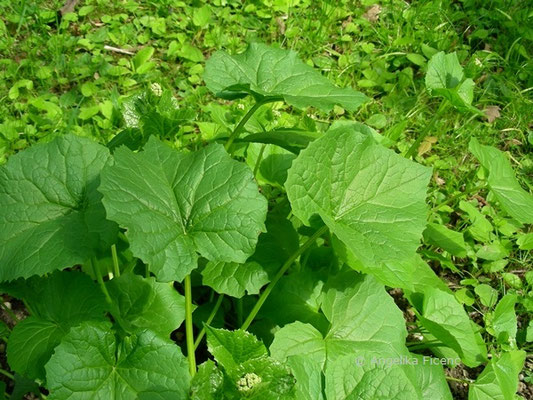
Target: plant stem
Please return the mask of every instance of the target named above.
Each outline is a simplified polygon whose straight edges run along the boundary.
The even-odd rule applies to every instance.
[[[447,106],[447,101],[444,99],[441,103],[438,109],[430,121],[422,131],[419,135],[415,141],[408,150],[405,155],[406,158],[410,158],[414,156],[415,153],[418,149],[423,140],[427,135],[429,131],[433,128],[435,123]]]
[[[191,377],[194,377],[196,370],[195,349],[193,328],[192,313],[192,297],[191,280],[190,275],[186,275],[184,282],[185,295],[186,329],[186,335],[187,355],[189,366],[189,370]]]
[[[120,277],[120,271],[116,246],[114,243],[111,247],[112,257],[113,261],[114,271],[115,277]]]
[[[106,287],[103,281],[103,279],[99,269],[97,267],[97,261],[94,257],[89,260],[89,264],[92,269],[92,270],[101,289],[105,297],[108,304],[112,304],[112,300]]]
[[[266,148],[266,144],[263,144],[261,147],[260,151],[257,158],[256,163],[254,167],[253,173],[254,177],[257,177],[257,173],[259,169],[263,156],[265,148]]]
[[[446,379],[452,381],[462,383],[469,384],[473,382],[470,380],[461,379],[448,376],[446,376]]]
[[[0,369],[0,374],[1,374],[12,380],[15,380],[14,375],[3,369]]]
[[[195,341],[194,346],[195,350],[198,347],[205,334],[206,330],[205,329],[205,325],[210,325],[212,321],[216,315],[222,303],[222,301],[224,297],[224,295],[220,294],[214,307],[206,321],[204,326],[198,335]]]
[[[250,325],[276,284],[279,280],[298,257],[306,250],[323,234],[327,231],[328,227],[325,225],[319,229],[302,245],[288,258],[276,275],[262,293],[257,302],[241,327],[240,330],[246,330]]]
[[[435,341],[431,341],[433,342],[420,342],[419,344],[408,346],[410,352],[411,351],[422,349],[425,349],[433,347],[441,347],[445,346],[445,344],[441,342]]]
[[[225,149],[232,155],[231,147],[235,139],[237,139],[244,128],[246,124],[253,114],[263,105],[269,103],[284,100],[280,97],[270,97],[261,100],[255,103],[244,116],[238,124],[234,129],[225,145]]]

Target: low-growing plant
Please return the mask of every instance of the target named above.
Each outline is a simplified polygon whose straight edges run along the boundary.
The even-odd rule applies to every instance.
[[[461,235],[436,222],[428,223],[426,198],[431,169],[408,159],[381,145],[382,137],[374,130],[357,122],[337,121],[323,134],[291,128],[264,132],[251,123],[256,112],[267,103],[282,102],[297,108],[314,107],[328,112],[335,106],[354,111],[368,99],[360,92],[338,88],[291,52],[255,43],[244,54],[215,53],[207,62],[204,78],[209,91],[228,101],[249,96],[256,102],[231,132],[198,149],[179,148],[162,140],[175,123],[194,117],[185,112],[169,113],[164,98],[106,146],[78,136],[65,135],[14,154],[0,170],[0,278],[2,290],[23,301],[30,315],[6,333],[8,362],[13,371],[49,390],[48,399],[100,398],[105,399],[451,399],[442,364],[476,367],[486,365],[476,381],[470,383],[469,399],[513,398],[525,355],[516,345],[515,297],[511,293],[500,300],[493,313],[492,334],[506,347],[504,352],[489,354],[479,329],[447,286],[417,252],[422,237],[459,257],[467,252]],[[482,165],[491,201],[519,225],[533,223],[533,198],[517,182],[505,154],[472,138],[469,149]],[[400,288],[414,312],[421,343],[408,343],[405,317],[385,288]],[[435,90],[454,104],[465,93],[455,84]],[[498,301],[488,288],[475,287],[490,308]],[[131,107],[142,114],[147,97],[139,97]],[[452,58],[438,53],[432,65]]]

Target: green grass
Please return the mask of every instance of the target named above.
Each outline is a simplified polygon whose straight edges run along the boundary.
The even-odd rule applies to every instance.
[[[248,100],[233,104],[228,114],[203,86],[202,74],[206,59],[219,48],[234,53],[243,51],[249,41],[262,41],[297,51],[302,59],[320,70],[338,85],[354,87],[373,99],[354,114],[339,108],[327,115],[311,110],[303,112],[275,104],[266,107],[252,120],[266,128],[272,128],[272,112],[278,114],[282,125],[323,130],[334,117],[367,123],[389,138],[391,147],[404,154],[440,106],[441,99],[430,97],[423,84],[428,58],[437,51],[457,52],[466,74],[476,82],[473,106],[482,110],[489,106],[499,106],[501,115],[492,122],[448,108],[428,135],[435,138],[428,152],[416,157],[418,161],[435,169],[429,199],[431,218],[465,234],[470,248],[468,257],[456,260],[429,247],[431,264],[442,273],[451,274],[446,265],[452,261],[460,272],[453,273],[460,289],[474,300],[472,304],[483,316],[491,311],[480,305],[473,289],[478,283],[488,283],[500,292],[515,291],[521,295],[517,308],[523,338],[533,303],[533,282],[525,280],[525,274],[533,265],[533,256],[515,245],[518,229],[508,228],[509,220],[484,202],[488,191],[474,189],[481,184],[476,161],[467,151],[470,137],[508,152],[518,177],[525,188],[533,189],[533,63],[531,59],[533,36],[533,8],[530,1],[486,0],[383,1],[378,21],[370,22],[363,16],[374,1],[259,0],[246,2],[233,0],[197,1],[120,1],[88,0],[77,6],[76,13],[65,15],[59,23],[57,11],[63,4],[59,1],[0,1],[0,165],[12,154],[38,141],[46,141],[68,132],[91,137],[107,144],[126,125],[122,113],[124,105],[131,96],[146,92],[156,82],[178,99],[179,107],[198,117],[184,122],[167,140],[179,146],[200,146],[238,121],[250,104]],[[459,207],[460,200],[473,202],[495,227],[493,242],[485,243],[473,239],[468,232],[472,222]],[[508,262],[498,272],[490,272],[487,261],[476,256],[478,250],[493,243],[509,248]],[[106,45],[136,53],[145,46],[154,48],[151,67],[134,68],[133,56],[106,49]],[[503,272],[512,273],[521,279],[521,287],[510,285]],[[531,343],[521,343],[531,350]]]

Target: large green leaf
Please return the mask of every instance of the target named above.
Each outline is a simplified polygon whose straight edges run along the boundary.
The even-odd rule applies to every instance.
[[[299,108],[312,106],[328,112],[335,105],[339,105],[350,111],[355,110],[368,99],[361,93],[349,88],[338,88],[316,70],[301,61],[295,52],[271,47],[260,43],[252,43],[244,53],[232,56],[223,51],[215,52],[207,62],[204,77],[207,88],[220,97],[228,99],[239,98],[251,94],[258,98],[278,98],[283,99],[289,104]]]
[[[468,397],[469,400],[514,400],[516,392],[518,388],[518,376],[523,367],[526,355],[525,351],[514,351],[503,354],[499,357],[492,359],[475,381],[470,387]]]
[[[376,143],[371,136],[361,133],[356,126],[341,126],[330,131],[303,150],[291,166],[286,184],[287,193],[295,215],[308,225],[313,215],[319,215],[333,232],[365,266],[377,266],[386,261],[396,262],[412,258],[419,244],[422,233],[426,225],[426,190],[431,174],[431,170],[404,158]]]
[[[408,363],[416,356],[410,355],[405,346],[406,331],[402,314],[380,284],[372,277],[359,274],[353,271],[344,271],[329,282],[326,287],[322,308],[331,325],[325,337],[312,325],[296,322],[285,326],[278,331],[270,348],[273,357],[290,365],[292,357],[305,357],[308,371],[322,370],[325,376],[325,392],[327,398],[352,399],[372,399],[376,398],[399,399],[423,399],[423,393],[431,391],[447,394],[443,398],[450,398],[442,370],[418,371],[426,365],[415,366]],[[306,382],[316,387],[320,387],[316,380]]]
[[[326,341],[328,349],[328,360],[333,359],[340,355],[360,350],[367,351],[383,355],[403,355],[405,351],[405,339],[407,335],[403,315],[394,302],[384,289],[383,285],[372,277],[356,273],[347,269],[328,281],[322,303],[322,310],[332,325],[326,336]]]
[[[133,253],[147,263],[160,281],[181,280],[197,266],[198,253],[210,260],[243,263],[253,252],[259,233],[264,230],[267,201],[260,194],[248,167],[230,158],[221,145],[213,144],[193,153],[185,153],[174,150],[152,137],[141,153],[134,153],[123,147],[115,151],[115,164],[104,169],[100,189],[104,195],[103,201],[109,216],[127,229],[127,233]]]
[[[88,320],[104,320],[104,311],[106,307],[105,299],[95,283],[84,273],[61,271],[53,274],[46,278],[32,278],[23,284],[24,300],[33,314],[17,324],[10,335],[7,351],[8,362],[13,370],[32,379],[44,379],[44,366],[51,356],[54,349],[71,327]]]
[[[282,361],[288,357],[304,353],[320,364],[324,365],[326,361],[332,361],[345,354],[350,354],[356,358],[359,352],[371,351],[378,356],[391,357],[405,354],[406,349],[404,344],[407,334],[402,313],[395,305],[393,300],[385,291],[382,285],[371,276],[359,274],[354,271],[348,270],[342,272],[328,282],[322,303],[322,309],[331,325],[325,337],[315,328],[310,325],[297,322],[287,325],[276,333],[274,341],[270,347],[272,356]]]
[[[6,165],[0,167],[0,261],[0,281],[15,279],[21,277],[26,278],[36,274],[40,275],[82,263],[95,254],[97,248],[109,246],[115,239],[117,231],[116,224],[106,220],[105,211],[101,203],[101,194],[97,192],[100,172],[110,157],[107,149],[88,139],[67,135],[45,144],[39,144],[10,157]]]
[[[219,262],[209,262],[201,272],[203,278],[202,280],[203,284],[212,288],[220,294],[226,294],[236,298],[240,298],[244,296],[246,292],[249,294],[258,294],[260,290],[265,284],[269,282],[268,273],[256,262],[251,261],[243,264]]]
[[[66,328],[52,321],[34,316],[30,316],[16,325],[11,334],[9,340],[9,345],[7,349],[8,362],[12,370],[31,379],[44,379],[44,367],[50,358],[55,347],[60,343],[61,339],[66,333]]]
[[[127,337],[121,341],[117,341],[109,323],[86,323],[74,328],[65,336],[46,366],[46,373],[50,400],[77,399],[114,399],[118,400],[183,399],[187,397],[190,379],[186,360],[176,345],[169,340],[164,340],[150,331],[144,331],[134,336]]]
[[[431,287],[425,287],[422,309],[421,323],[429,332],[446,345],[458,353],[465,365],[472,367],[478,366],[487,360],[487,350],[479,331],[470,319],[463,308],[457,301],[453,295],[437,288]]]
[[[476,138],[472,138],[469,144],[469,149],[479,161],[483,167],[488,170],[488,184],[492,192],[501,206],[508,214],[519,222],[528,224],[533,223],[533,196],[522,188],[516,178],[510,163],[504,153],[493,147],[479,144]]]
[[[426,286],[438,287],[447,292],[448,289],[445,283],[440,279],[426,262],[416,253],[407,259],[396,261],[386,261],[379,265],[375,265],[365,264],[358,260],[348,248],[340,240],[333,238],[332,243],[336,253],[342,261],[357,271],[372,275],[384,285],[394,288],[400,288],[407,292],[422,292]]]
[[[131,273],[127,273],[106,283],[110,295],[113,300],[111,311],[113,316],[123,328],[132,333],[138,330],[149,329],[163,337],[168,337],[170,333],[179,327],[185,318],[185,298],[175,290],[171,283],[157,283],[154,278],[145,278]]]

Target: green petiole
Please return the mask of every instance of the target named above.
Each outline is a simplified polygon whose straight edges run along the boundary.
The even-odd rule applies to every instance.
[[[192,313],[192,297],[191,280],[190,275],[186,275],[184,282],[185,298],[186,335],[187,355],[189,366],[189,371],[192,378],[196,373],[196,369],[195,348],[193,328]]]
[[[240,329],[242,330],[246,330],[254,319],[276,284],[298,257],[306,250],[321,236],[327,231],[328,227],[325,225],[319,229],[302,245],[291,255],[280,269],[276,275],[262,293],[257,302],[243,324]]]

